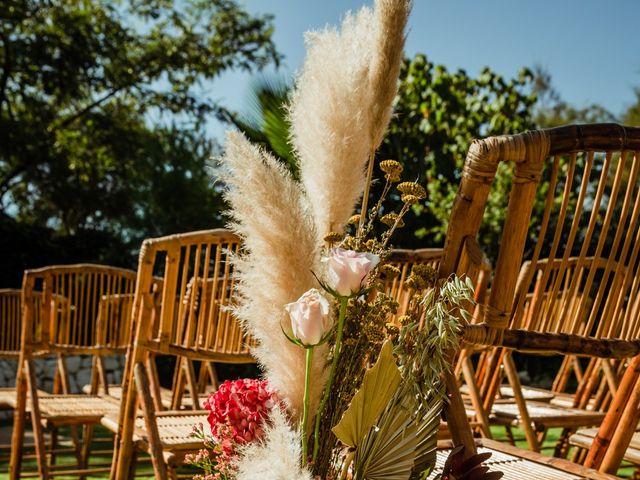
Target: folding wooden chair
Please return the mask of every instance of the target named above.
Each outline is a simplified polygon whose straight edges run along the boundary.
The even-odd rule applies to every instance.
[[[13,359],[17,360],[19,353],[20,347],[21,305],[20,307],[21,295],[21,290],[17,289],[0,289],[0,358],[5,359]],[[13,409],[15,402],[15,398],[16,392],[15,387],[2,387],[0,390],[0,409]]]
[[[83,264],[80,265],[54,266],[25,271],[22,292],[22,330],[16,387],[17,391],[10,467],[10,479],[19,479],[27,406],[29,402],[40,479],[65,474],[83,475],[89,471],[85,467],[92,436],[91,425],[97,424],[105,413],[118,411],[117,403],[97,395],[37,394],[34,359],[37,354],[56,355],[58,359],[59,379],[63,392],[69,392],[65,356],[70,355],[93,355],[98,366],[102,355],[122,354],[129,343],[131,301],[135,283],[135,271],[99,265]],[[78,468],[71,470],[53,469],[49,462],[44,442],[43,427],[56,428],[61,425],[86,425],[82,448],[77,447]],[[96,366],[92,383],[96,390],[100,379],[100,367]],[[34,308],[34,297],[41,298],[40,308]]]
[[[123,399],[117,421],[106,416],[102,423],[117,432],[114,447],[114,460],[110,478],[125,479],[131,478],[136,450],[142,450],[150,453],[156,478],[163,479],[173,476],[175,467],[183,462],[184,455],[202,447],[202,443],[192,436],[193,427],[201,422],[206,423],[206,412],[199,410],[164,410],[158,391],[158,383],[147,367],[151,355],[170,355],[185,360],[185,375],[194,408],[198,407],[197,382],[193,361],[240,363],[255,362],[249,352],[250,344],[229,308],[232,304],[235,287],[235,280],[230,257],[239,251],[239,238],[227,230],[212,230],[174,235],[162,238],[145,240],[141,249],[133,317],[136,327],[136,334],[132,349],[128,354],[123,385]],[[153,271],[164,272],[161,292],[154,292],[152,286]],[[137,403],[142,406],[142,416],[137,413]]]
[[[443,278],[453,273],[464,274],[473,262],[469,246],[475,244],[490,190],[499,162],[511,162],[514,168],[499,254],[481,322],[463,325],[461,339],[465,345],[488,345],[502,348],[493,363],[496,368],[502,364],[516,396],[519,414],[529,442],[535,445],[537,440],[526,403],[520,394],[521,387],[509,350],[539,353],[556,353],[605,358],[628,358],[640,353],[640,341],[617,333],[612,324],[622,325],[622,331],[631,331],[640,306],[638,264],[640,249],[640,195],[638,176],[640,169],[640,129],[612,124],[563,127],[489,138],[473,143],[467,157],[458,194],[453,207],[439,275]],[[447,417],[454,443],[464,445],[468,455],[476,451],[454,375],[447,375],[447,384],[451,397]],[[535,268],[519,278],[525,250],[534,266],[543,258],[548,259],[541,267],[550,287],[547,301],[538,303],[529,323],[524,322],[523,312]],[[530,220],[542,176],[549,180],[541,223],[530,227]],[[578,273],[572,275],[568,282],[570,290],[582,292],[577,301],[566,301],[558,294],[565,283],[572,257],[577,257],[575,263]],[[563,321],[569,313],[586,320],[565,325]],[[564,192],[560,202],[555,202],[557,188]],[[534,236],[527,250],[527,239]],[[543,241],[548,235],[552,242]]]

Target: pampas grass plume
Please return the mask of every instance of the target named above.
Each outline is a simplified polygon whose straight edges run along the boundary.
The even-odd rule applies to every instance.
[[[341,31],[329,27],[321,31],[306,34],[307,54],[303,69],[297,78],[289,109],[293,145],[299,159],[301,179],[313,209],[318,231],[318,243],[330,231],[340,232],[351,215],[364,189],[366,162],[370,148],[369,130],[370,120],[370,92],[368,86],[369,67],[371,62],[373,13],[369,8],[363,8],[356,14],[348,14],[343,21]]]
[[[374,12],[375,29],[374,52],[369,77],[369,87],[374,96],[370,104],[371,132],[371,142],[373,150],[377,150],[383,138],[393,111],[393,103],[398,87],[398,78],[402,60],[405,37],[405,30],[412,3],[408,0],[376,0]]]
[[[301,440],[300,433],[291,429],[283,413],[277,408],[272,411],[270,418],[270,426],[267,427],[262,441],[258,443],[251,443],[242,448],[238,466],[237,480],[313,480],[310,472],[300,466],[301,450]]]
[[[278,161],[252,144],[239,132],[227,132],[225,153],[220,162],[222,169],[221,178],[227,186],[225,196],[231,207],[232,222],[230,227],[243,238],[243,248],[246,253],[234,259],[240,300],[235,312],[249,334],[259,342],[252,352],[263,366],[268,383],[290,405],[294,420],[302,411],[305,374],[305,350],[287,341],[279,322],[289,320],[284,309],[285,304],[295,301],[307,290],[318,285],[312,273],[320,268],[316,229],[301,187]],[[318,381],[312,383],[312,406],[317,405],[323,384],[327,345],[315,349],[313,375]]]

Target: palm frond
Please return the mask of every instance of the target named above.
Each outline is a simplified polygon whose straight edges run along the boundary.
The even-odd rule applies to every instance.
[[[396,391],[401,380],[401,375],[393,356],[393,347],[391,341],[386,341],[381,349],[379,357],[374,366],[365,373],[361,387],[355,395],[340,421],[331,431],[345,444],[351,447],[357,447],[384,410]]]
[[[356,454],[355,473],[354,480],[411,480],[424,478],[435,464],[437,438],[444,393],[444,389],[432,390],[425,396],[420,394],[417,403],[415,389],[409,388],[399,392],[383,413],[378,424],[370,430]]]

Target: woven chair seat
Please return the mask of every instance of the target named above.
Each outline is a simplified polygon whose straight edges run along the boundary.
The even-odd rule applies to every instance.
[[[170,389],[160,388],[162,405],[166,408],[171,408],[172,395]],[[108,396],[119,401],[122,399],[122,387],[119,385],[109,385],[108,390]],[[191,397],[188,393],[184,393],[182,400],[182,407],[191,409],[193,403]],[[200,402],[199,408],[202,408],[204,400],[206,400],[211,393],[203,393],[198,395]],[[89,394],[91,386],[85,385],[82,389],[83,393]],[[103,389],[100,389],[100,394],[104,395]],[[0,397],[0,403],[2,398]]]
[[[0,409],[15,409],[17,404],[16,403],[16,391],[14,387],[2,387],[0,390]],[[31,403],[29,399],[27,399],[27,405],[26,410],[29,411],[31,410]],[[41,390],[37,390],[39,395],[47,395],[47,393]]]
[[[604,417],[604,413],[580,409],[561,407],[552,404],[540,402],[527,402],[527,408],[532,422],[538,425],[546,427],[583,426],[591,426],[600,424]],[[519,410],[515,403],[496,403],[492,409],[492,413],[498,423],[505,423],[515,425],[519,424],[521,421]]]
[[[554,398],[556,394],[550,391],[533,387],[522,386],[522,392],[525,400],[530,401],[528,400],[543,402],[550,402]],[[505,398],[513,398],[513,390],[511,386],[507,385],[503,385],[500,389],[500,395]],[[460,393],[467,395],[470,393],[468,385],[465,384],[460,387]]]
[[[584,479],[601,480],[618,478],[601,473],[570,462],[564,459],[544,456],[538,453],[524,450],[487,439],[483,439],[478,442],[478,453],[491,452],[491,457],[483,463],[493,472],[504,472],[503,480],[523,480],[527,479],[546,480],[571,480]],[[431,480],[441,473],[445,462],[451,450],[450,448],[441,448],[442,441],[438,448],[435,469],[427,479]]]
[[[528,401],[547,402],[551,401],[555,398],[556,394],[548,390],[541,389],[533,387],[526,386],[522,386],[522,391],[524,399]],[[500,389],[500,396],[508,398],[514,398],[512,387],[507,385],[503,385]]]
[[[42,417],[44,421],[52,422],[63,421],[66,423],[72,422],[85,423],[99,423],[102,417],[106,415],[113,415],[117,416],[119,412],[119,403],[110,398],[96,395],[70,394],[53,395],[45,394],[38,397]]]
[[[571,394],[561,393],[556,395],[550,402],[552,404],[561,407],[573,408],[574,396]],[[593,397],[589,399],[588,405],[588,409],[592,407],[594,403],[595,399]]]
[[[11,387],[4,387],[0,389],[0,409],[10,409],[15,408],[16,398],[16,392],[15,388]]]
[[[582,429],[570,436],[569,441],[570,445],[586,449],[590,448],[598,431],[598,428],[590,428],[588,429]],[[630,443],[625,452],[624,459],[625,460],[636,465],[640,465],[640,431],[636,431],[633,436]]]

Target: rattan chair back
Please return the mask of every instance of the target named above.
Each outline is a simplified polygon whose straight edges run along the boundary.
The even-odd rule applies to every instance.
[[[490,138],[474,142],[468,154],[458,195],[452,211],[440,276],[459,271],[464,243],[477,236],[491,186],[500,162],[514,163],[513,176],[501,243],[483,323],[466,327],[464,339],[470,343],[500,345],[536,350],[551,350],[589,355],[627,357],[639,351],[637,342],[598,343],[597,338],[634,339],[639,325],[633,319],[640,307],[640,279],[638,266],[640,261],[640,129],[611,124],[562,127]],[[536,223],[529,224],[534,211]],[[523,258],[529,262],[521,270]]]
[[[142,246],[139,266],[135,305],[135,320],[140,326],[136,339],[139,345],[150,352],[185,356],[193,359],[241,363],[254,361],[249,352],[251,341],[246,338],[231,311],[235,286],[231,256],[239,252],[239,237],[226,230],[212,230],[175,235],[156,239],[145,240]],[[154,272],[163,272],[160,291],[154,292]]]
[[[18,356],[20,347],[21,327],[21,290],[17,289],[0,289],[0,358],[9,358]]]
[[[130,332],[131,302],[135,284],[136,275],[133,271],[114,267],[90,264],[53,266],[25,271],[23,283],[23,332],[28,332],[26,342],[29,351],[45,350],[50,353],[73,354],[99,354],[122,353],[126,350]],[[33,308],[40,296],[42,305],[39,309]]]

